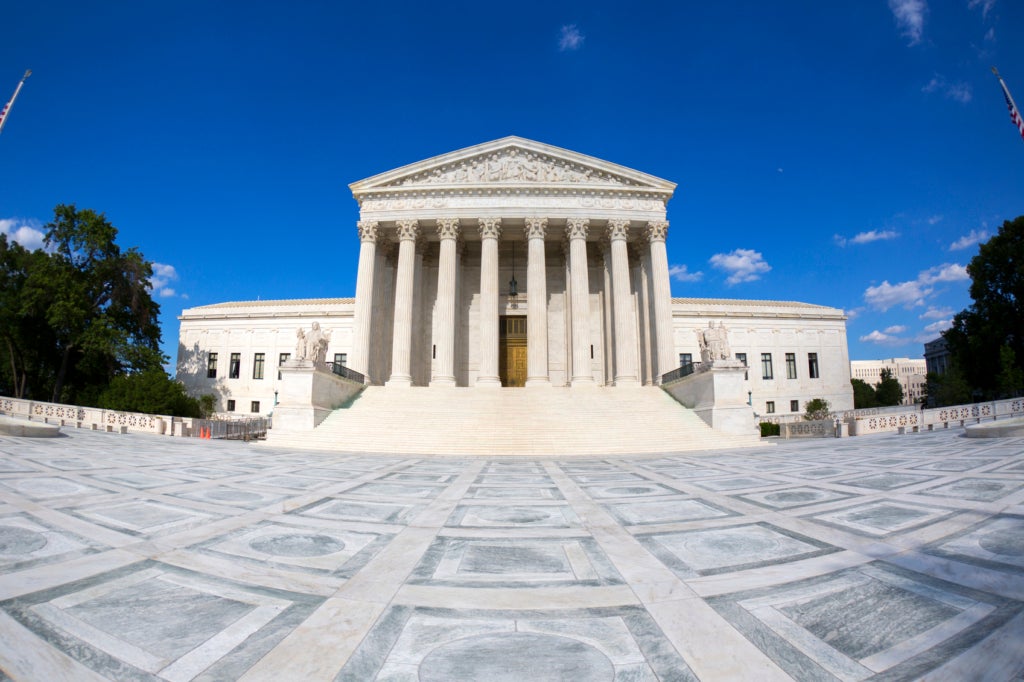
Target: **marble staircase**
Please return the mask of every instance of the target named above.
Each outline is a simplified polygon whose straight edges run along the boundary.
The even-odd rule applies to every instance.
[[[368,386],[349,406],[334,411],[313,431],[301,434],[269,432],[266,445],[336,451],[422,455],[493,456],[644,454],[757,446],[762,443],[756,432],[748,436],[725,435],[714,431],[697,416],[657,387],[517,388],[409,388]]]

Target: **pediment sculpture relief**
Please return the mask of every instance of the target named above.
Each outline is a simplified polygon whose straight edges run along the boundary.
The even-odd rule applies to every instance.
[[[441,184],[524,183],[569,183],[611,185],[622,186],[636,183],[601,171],[527,151],[512,149],[467,159],[456,164],[419,173],[396,182],[393,186],[437,185]]]

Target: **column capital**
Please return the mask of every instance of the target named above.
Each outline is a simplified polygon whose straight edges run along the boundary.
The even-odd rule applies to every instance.
[[[534,217],[532,218],[526,218],[525,225],[527,239],[539,239],[543,240],[546,236],[547,232],[548,218],[543,218]]]
[[[481,239],[486,239],[491,238],[496,239],[500,238],[501,232],[501,218],[479,218],[479,232]]]
[[[666,241],[669,225],[668,221],[649,221],[647,225],[645,234],[648,240],[652,242],[657,241]]]
[[[566,223],[566,237],[571,240],[581,239],[585,240],[589,232],[589,220],[584,218],[570,217]]]
[[[418,220],[413,219],[411,220],[400,220],[396,222],[399,241],[415,241],[419,236],[419,224]]]
[[[438,235],[441,240],[450,239],[458,239],[461,231],[459,218],[438,218],[436,230]]]
[[[376,242],[379,235],[379,223],[376,221],[357,221],[357,228],[359,236],[361,242]]]
[[[614,219],[608,221],[606,230],[607,238],[612,241],[628,240],[630,221],[623,219]]]

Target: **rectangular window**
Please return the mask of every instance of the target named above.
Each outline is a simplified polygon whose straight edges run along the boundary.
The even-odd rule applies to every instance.
[[[775,402],[773,401],[767,401],[766,404],[766,413],[771,414],[775,413]]]
[[[207,378],[216,378],[217,374],[217,366],[218,354],[214,352],[209,353],[208,359]]]
[[[263,380],[264,376],[265,353],[255,353],[254,356],[253,375],[253,379]]]
[[[287,362],[290,358],[290,353],[279,353],[279,367]],[[282,379],[281,378],[281,373],[279,369],[278,374],[278,380]]]
[[[347,366],[347,353],[334,353],[334,362],[336,365]]]
[[[681,367],[692,364],[692,353],[679,353],[679,363]]]
[[[251,401],[251,412],[254,413],[259,413],[260,409],[260,401]]]
[[[232,412],[235,411],[235,400],[233,399],[228,399],[227,402],[227,408],[226,408],[228,412]]]
[[[813,379],[819,378],[819,369],[818,362],[817,353],[809,353],[808,355],[809,377]]]
[[[240,353],[232,353],[230,357],[229,378],[236,379],[240,377]]]
[[[796,357],[795,353],[786,353],[785,356],[787,372],[787,379],[797,379],[797,372]]]
[[[736,353],[736,359],[743,363],[744,367],[747,367],[747,353]],[[745,371],[744,379],[748,381],[748,372]]]
[[[799,401],[797,400],[791,400],[790,402],[790,406],[791,412],[799,412]]]
[[[771,353],[761,353],[762,377],[765,380],[773,380],[773,370]]]

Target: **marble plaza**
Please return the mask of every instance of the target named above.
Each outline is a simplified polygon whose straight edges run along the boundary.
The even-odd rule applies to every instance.
[[[65,438],[31,439],[0,436],[0,680],[863,680],[1024,680],[1024,438],[970,439],[951,431],[778,443],[775,447],[600,458],[431,458],[314,452],[246,444],[66,430]]]

